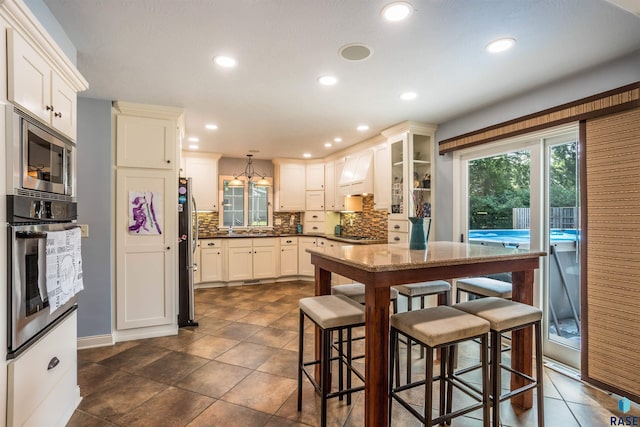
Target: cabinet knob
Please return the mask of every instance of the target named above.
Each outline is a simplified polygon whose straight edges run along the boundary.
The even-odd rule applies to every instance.
[[[166,163],[169,164],[171,163],[171,160],[167,160]]]
[[[166,250],[170,250],[170,246],[168,246],[167,245]]]
[[[53,106],[51,106],[47,105],[46,108],[47,111],[53,111]]]
[[[400,226],[399,225],[395,225],[394,228],[395,229],[400,229]]]
[[[47,370],[51,370],[55,368],[60,362],[60,361],[57,357],[53,357],[49,362],[48,367],[47,365]]]
[[[222,253],[218,252],[216,253],[219,255]]]
[[[215,246],[215,243],[208,243],[208,246]]]
[[[395,237],[394,240],[396,241],[400,241],[400,238],[399,237]]]
[[[286,243],[292,243],[292,240],[287,240]]]
[[[54,115],[54,117],[61,118],[62,118],[62,113],[60,112],[55,112]]]

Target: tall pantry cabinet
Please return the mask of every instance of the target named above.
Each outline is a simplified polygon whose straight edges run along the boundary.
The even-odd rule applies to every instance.
[[[116,327],[115,336],[117,341],[173,334],[177,333],[177,274],[176,267],[178,263],[177,228],[177,183],[179,167],[178,152],[182,135],[182,109],[120,102],[114,102],[116,133],[116,173]]]

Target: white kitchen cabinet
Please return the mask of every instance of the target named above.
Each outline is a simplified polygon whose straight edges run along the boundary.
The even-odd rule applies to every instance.
[[[311,264],[311,258],[310,253],[306,252],[307,249],[311,249],[316,248],[316,237],[298,237],[298,267],[299,275],[304,276],[315,276],[315,268],[313,264]]]
[[[325,192],[323,191],[319,191],[306,191],[306,203],[305,201],[306,210],[311,211],[320,211],[324,210],[325,206],[325,200],[324,202]]]
[[[177,185],[176,171],[165,171],[154,169],[120,168],[116,171],[116,253],[116,329],[121,330],[171,324],[176,323],[175,306],[175,291],[177,278],[176,267],[178,263],[176,191]],[[143,234],[129,231],[129,219],[131,214],[130,197],[137,193],[144,194],[147,209],[156,211],[156,221],[148,218],[147,228],[151,231],[151,224],[155,223],[162,234]],[[155,199],[150,199],[153,194]]]
[[[374,208],[377,210],[389,210],[390,206],[391,192],[391,169],[390,150],[388,142],[374,147]]]
[[[224,248],[222,239],[203,239],[199,241],[200,251],[200,259],[198,269],[200,273],[200,282],[216,282],[224,280],[223,271]]]
[[[404,122],[381,133],[388,138],[390,150],[390,157],[391,173],[388,177],[391,188],[391,209],[389,219],[389,241],[399,241],[403,242],[409,238],[391,229],[394,220],[406,223],[407,235],[411,232],[407,217],[415,216],[431,217],[433,226],[434,205],[435,199],[433,177],[432,162],[436,154],[434,141],[436,126],[432,125],[413,122]]]
[[[170,170],[176,168],[176,124],[173,120],[158,118],[141,117],[133,115],[118,115],[116,119],[116,162],[119,167],[153,168]]]
[[[335,211],[341,211],[345,210],[345,197],[340,191],[339,184],[345,164],[345,158],[342,158],[334,161],[334,183],[335,205]]]
[[[336,211],[336,194],[335,165],[335,161],[330,161],[325,164],[324,168],[325,172],[325,189],[324,193],[325,203],[325,211]]]
[[[240,281],[269,278],[275,278],[277,275],[277,254],[278,238],[260,238],[256,239],[246,238],[238,238],[229,240],[228,245],[228,281]]]
[[[306,165],[306,191],[319,190],[325,190],[325,176],[324,163],[310,163]]]
[[[326,215],[324,211],[306,211],[304,214],[303,228],[305,233],[318,234],[325,234],[326,230]]]
[[[253,279],[258,279],[273,278],[277,276],[277,267],[278,255],[277,250],[278,242],[278,238],[261,238],[259,239],[253,239]]]
[[[241,281],[253,279],[253,254],[252,239],[246,238],[238,238],[228,242],[228,255],[227,259],[228,263],[227,272],[229,281]]]
[[[192,192],[196,201],[198,211],[217,212],[219,208],[218,193],[218,162],[221,156],[220,154],[214,154],[204,153],[195,155],[192,153],[187,153],[183,152],[185,166],[183,176],[192,178]]]
[[[298,275],[298,237],[280,237],[280,269],[279,276],[291,276]]]
[[[76,91],[27,40],[16,31],[10,28],[7,31],[7,54],[8,99],[27,111],[44,123],[64,134],[75,141],[77,133],[76,127],[77,101],[77,95]]]
[[[274,159],[276,180],[276,211],[288,211],[299,212],[305,210],[306,195],[305,180],[305,163],[283,162]]]
[[[80,401],[80,392],[77,380],[77,314],[75,310],[59,324],[18,357],[7,364],[8,382],[7,407],[7,426],[43,426],[66,425]]]

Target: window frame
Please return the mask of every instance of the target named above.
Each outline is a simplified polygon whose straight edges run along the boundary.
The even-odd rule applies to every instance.
[[[270,182],[271,186],[267,187],[267,225],[254,226],[248,225],[249,217],[249,186],[247,177],[243,176],[237,178],[245,183],[243,190],[244,194],[243,207],[243,226],[232,226],[232,228],[239,229],[271,229],[273,226],[273,177],[265,177],[266,180]],[[229,226],[224,225],[224,182],[234,179],[234,176],[230,175],[219,175],[219,190],[220,206],[218,218],[218,229],[229,229]]]

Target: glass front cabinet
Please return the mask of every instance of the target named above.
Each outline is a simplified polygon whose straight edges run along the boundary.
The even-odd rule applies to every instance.
[[[408,217],[415,217],[425,218],[425,231],[434,226],[433,219],[435,196],[433,178],[433,163],[436,153],[434,143],[435,131],[437,127],[433,125],[414,122],[404,122],[382,132],[387,139],[390,149],[391,173],[391,202],[389,212],[388,239],[389,243],[408,243],[411,225]],[[433,239],[434,235],[430,232],[429,239]]]

